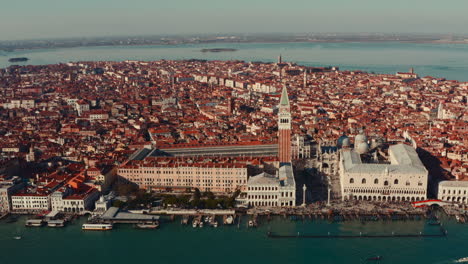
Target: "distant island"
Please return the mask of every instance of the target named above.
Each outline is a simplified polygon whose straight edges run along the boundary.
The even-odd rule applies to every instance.
[[[7,61],[12,62],[21,62],[28,61],[29,59],[25,57],[20,57],[16,58],[11,58]]]
[[[237,49],[227,48],[214,48],[212,49],[202,49],[201,52],[230,52],[237,51]]]

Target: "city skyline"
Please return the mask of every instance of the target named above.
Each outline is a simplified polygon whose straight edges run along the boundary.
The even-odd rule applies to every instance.
[[[78,2],[48,0],[39,2],[27,0],[28,1],[4,3],[0,12],[0,40],[16,40],[31,39],[109,36],[177,34],[192,34],[241,33],[249,34],[286,32],[293,33],[313,33],[336,32],[351,33],[370,32],[393,33],[426,33],[467,34],[468,30],[464,25],[468,24],[468,19],[463,12],[468,8],[468,3],[460,0],[452,1],[452,5],[447,5],[441,2],[416,0],[409,3],[405,1],[377,1],[361,0],[350,2],[337,0],[312,2],[297,0],[287,3],[259,0],[251,2],[241,1],[220,3],[212,0],[167,2],[140,0],[132,3],[119,0],[110,2],[106,0],[97,2],[87,0]]]

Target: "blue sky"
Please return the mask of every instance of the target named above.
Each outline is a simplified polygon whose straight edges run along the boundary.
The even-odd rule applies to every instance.
[[[468,0],[293,0],[162,0],[2,0],[0,4],[0,40],[27,39],[57,37],[104,36],[121,35],[172,34],[191,33],[246,33],[269,32],[380,32],[443,33],[468,34]]]

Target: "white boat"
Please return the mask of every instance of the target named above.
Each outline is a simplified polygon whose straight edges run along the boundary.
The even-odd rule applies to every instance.
[[[218,227],[218,222],[216,221],[214,221],[213,226],[213,227],[217,228],[215,227]]]
[[[465,258],[461,258],[457,260],[455,260],[455,263],[463,263],[468,262],[468,257],[463,257]]]
[[[28,219],[25,224],[26,226],[31,227],[39,227],[43,226],[45,222],[41,219]]]
[[[148,222],[144,223],[139,223],[135,226],[137,226],[137,228],[144,229],[155,229],[159,227],[159,223],[157,222]]]
[[[231,225],[232,223],[233,225],[234,219],[232,215],[231,215],[229,215],[225,220],[225,224]]]
[[[47,226],[50,227],[64,227],[64,220],[50,220],[47,222]]]
[[[111,230],[113,229],[113,225],[111,224],[95,224],[89,223],[87,224],[83,224],[82,226],[82,230],[86,230],[103,231]]]
[[[13,239],[18,240],[22,239],[22,237],[20,236],[16,236],[14,237],[13,238]]]
[[[203,222],[200,221],[199,226],[201,229],[203,226]]]
[[[194,227],[192,228],[196,228],[198,225],[198,220],[193,220],[192,226]]]

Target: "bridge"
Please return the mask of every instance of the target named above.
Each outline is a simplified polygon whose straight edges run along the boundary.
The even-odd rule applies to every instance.
[[[436,205],[443,206],[449,204],[449,203],[441,201],[442,200],[435,199],[431,199],[433,200],[428,200],[412,202],[413,207],[417,208],[418,207],[422,207]]]

